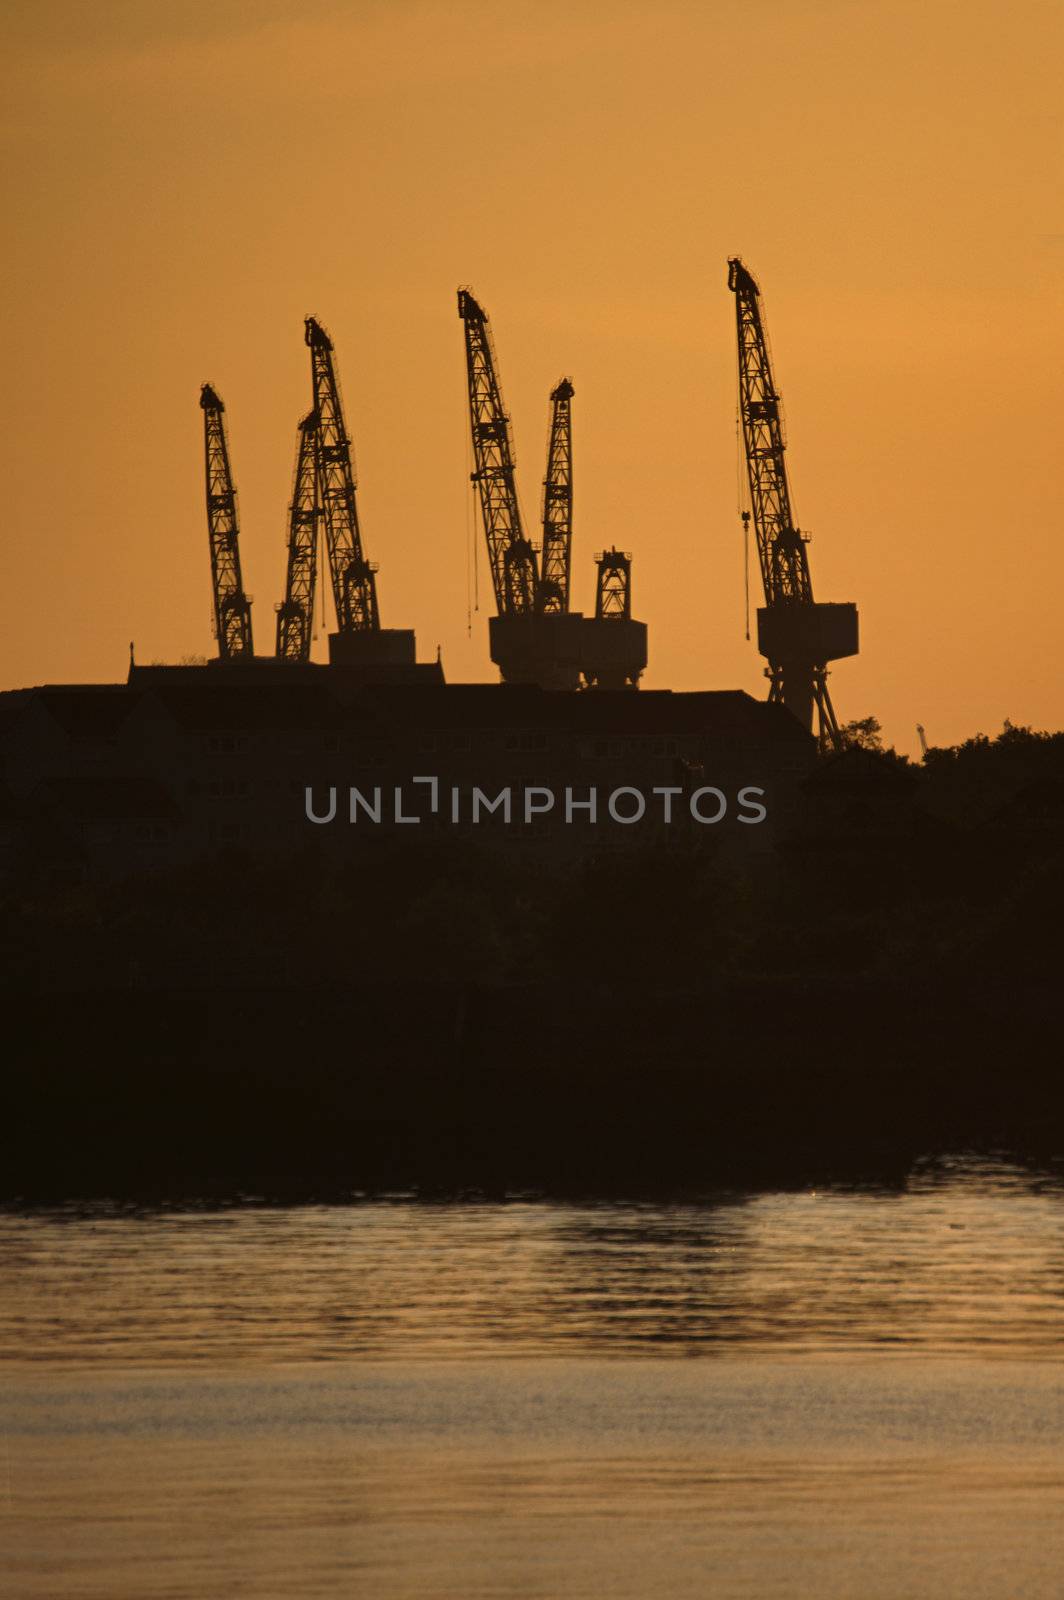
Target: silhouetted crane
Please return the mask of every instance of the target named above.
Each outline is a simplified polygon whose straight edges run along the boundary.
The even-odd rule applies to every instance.
[[[785,448],[778,395],[774,386],[757,282],[737,257],[729,261],[728,287],[736,296],[739,372],[739,400],[750,496],[765,602],[758,612],[758,647],[769,663],[770,701],[782,701],[806,728],[811,730],[816,705],[820,749],[840,747],[839,729],[827,686],[827,662],[858,653],[857,608],[852,604],[827,604],[814,602],[806,547],[808,541],[794,524],[784,459]]]
[[[322,516],[339,634],[380,631],[376,586],[377,565],[365,559],[358,520],[350,439],[346,430],[333,360],[333,343],[315,318],[305,319],[305,340],[311,351],[314,410],[318,417],[318,470]]]
[[[223,662],[253,658],[253,646],[250,602],[243,589],[239,552],[239,537],[235,490],[233,484],[224,424],[224,403],[210,385],[204,384],[201,389],[200,404],[204,414],[206,492],[215,621],[219,658]]]
[[[498,616],[529,616],[537,610],[539,582],[535,550],[525,535],[516,488],[510,421],[503,407],[487,316],[469,290],[458,292],[458,308],[465,327],[468,388],[475,467],[473,478],[478,487]]]
[[[292,501],[290,506],[285,598],[277,608],[277,632],[276,653],[279,659],[297,662],[309,661],[313,629],[313,611],[315,600],[318,531],[321,512],[318,461],[318,414],[312,411],[300,422]]]
[[[635,687],[647,660],[647,629],[627,612],[622,616],[607,613],[591,618],[570,609],[572,490],[571,382],[564,378],[552,392],[551,428],[544,491],[542,564],[525,533],[517,493],[510,421],[504,410],[487,315],[468,289],[458,291],[458,312],[464,324],[470,422],[477,484],[497,610],[489,625],[491,656],[506,681],[539,683],[544,688]]]

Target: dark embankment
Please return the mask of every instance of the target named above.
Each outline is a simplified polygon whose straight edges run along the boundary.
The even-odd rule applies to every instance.
[[[3,908],[7,1076],[2,1187],[6,1199],[53,1200],[83,1196],[325,1195],[401,1187],[620,1193],[901,1177],[916,1156],[974,1146],[1052,1163],[1064,1150],[1064,1077],[1059,1066],[1060,909],[1064,896],[1060,818],[1047,800],[984,824],[914,809],[903,796],[891,817],[873,806],[870,826],[818,830],[758,864],[698,855],[622,853],[567,867],[454,846],[380,850],[337,874],[303,863],[272,870],[233,858],[167,878],[98,886],[20,885]]]
[[[645,998],[605,985],[575,994],[537,986],[454,990],[413,983],[329,991],[184,990],[57,997],[22,1011],[9,1093],[3,1176],[6,1197],[42,1200],[108,1195],[146,1199],[245,1192],[294,1197],[393,1188],[634,1192],[901,1177],[918,1154],[969,1147],[1008,1150],[1048,1162],[1064,1148],[1064,1090],[1038,1020],[1045,993],[875,983],[855,977],[831,986],[766,979]]]

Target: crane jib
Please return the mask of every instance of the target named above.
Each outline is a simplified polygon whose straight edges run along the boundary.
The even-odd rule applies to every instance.
[[[498,615],[528,614],[537,608],[539,589],[539,573],[534,549],[525,536],[517,493],[509,419],[503,407],[486,315],[468,290],[458,291],[458,312],[464,324],[471,436],[476,468],[470,477],[477,485]]]
[[[318,489],[338,630],[341,634],[380,631],[375,577],[376,566],[365,559],[357,509],[354,467],[333,360],[333,346],[327,334],[312,317],[305,321],[306,343],[310,347],[314,410],[317,417]]]
[[[235,488],[233,483],[224,423],[224,404],[211,386],[206,384],[201,388],[200,403],[204,416],[206,497],[215,623],[219,657],[223,661],[253,658],[253,644],[250,602],[243,589],[239,550],[239,534]]]

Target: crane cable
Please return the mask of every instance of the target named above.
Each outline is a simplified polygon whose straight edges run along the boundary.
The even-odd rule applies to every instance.
[[[323,634],[327,632],[326,595],[326,589],[331,572],[328,564],[323,517],[319,515],[317,532],[318,548],[317,566],[320,577],[317,584],[321,599],[321,626]]]
[[[472,627],[471,573],[471,519],[470,515],[471,505],[471,498],[469,492],[473,486],[469,483],[463,495],[466,513],[465,544],[465,558],[467,601],[467,637],[471,637]],[[466,458],[468,462],[468,445]]]
[[[746,640],[750,641],[750,605],[749,582],[749,530],[750,516],[749,512],[744,512],[742,516],[744,535],[744,608],[745,636]]]
[[[466,583],[467,591],[467,638],[472,636],[472,614],[479,611],[479,577],[475,521],[475,498],[473,443],[468,421],[469,397],[467,386],[463,383],[463,399],[461,408],[466,468],[465,478],[466,482],[465,502],[466,508]]]
[[[744,624],[746,641],[750,641],[749,533],[750,513],[746,503],[749,496],[743,493],[746,486],[744,470],[745,465],[741,421],[741,391],[737,401],[736,420],[736,480],[737,508],[743,527],[744,550],[743,554],[744,568]]]
[[[476,528],[478,514],[479,486],[474,485],[472,470],[469,479],[469,503],[470,535],[473,554],[473,595],[474,611],[479,613],[479,544]],[[471,434],[468,447],[469,453],[467,458],[471,467],[475,468],[476,464]]]

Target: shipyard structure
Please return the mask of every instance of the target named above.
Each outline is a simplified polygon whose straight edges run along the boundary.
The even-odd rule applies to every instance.
[[[757,283],[738,259],[731,260],[728,285],[735,296],[741,425],[749,498],[743,526],[753,524],[766,604],[758,610],[758,645],[766,660],[767,700],[734,690],[680,693],[639,688],[648,657],[647,626],[632,614],[632,553],[615,545],[597,553],[594,613],[572,606],[574,384],[564,377],[552,389],[540,529],[532,536],[518,498],[513,440],[487,314],[470,289],[460,289],[471,456],[495,605],[488,633],[498,684],[447,684],[442,661],[418,661],[414,630],[383,626],[376,563],[368,558],[358,513],[356,473],[331,338],[313,316],[303,324],[309,359],[309,405],[298,424],[283,587],[270,654],[255,654],[251,603],[242,579],[238,509],[222,398],[210,383],[202,386],[206,514],[217,659],[178,667],[131,662],[123,684],[39,687],[0,694],[0,874],[39,873],[62,880],[175,867],[234,848],[264,861],[316,852],[339,861],[390,836],[459,837],[562,856],[644,848],[705,847],[759,855],[787,837],[817,756],[842,748],[827,681],[829,661],[857,653],[857,608],[814,602],[805,535],[795,526],[785,468],[782,425]],[[311,660],[319,570],[325,573],[334,616],[326,663]]]
[[[0,695],[0,736],[6,756],[0,859],[6,878],[27,870],[63,881],[167,868],[235,849],[262,861],[316,853],[341,862],[388,838],[475,840],[479,846],[555,856],[708,845],[757,854],[771,847],[792,817],[800,785],[815,761],[815,745],[785,709],[736,691],[561,694],[529,685],[368,682],[358,671],[313,664],[293,672],[257,666],[246,673],[201,668],[133,667],[125,685],[46,687]]]

